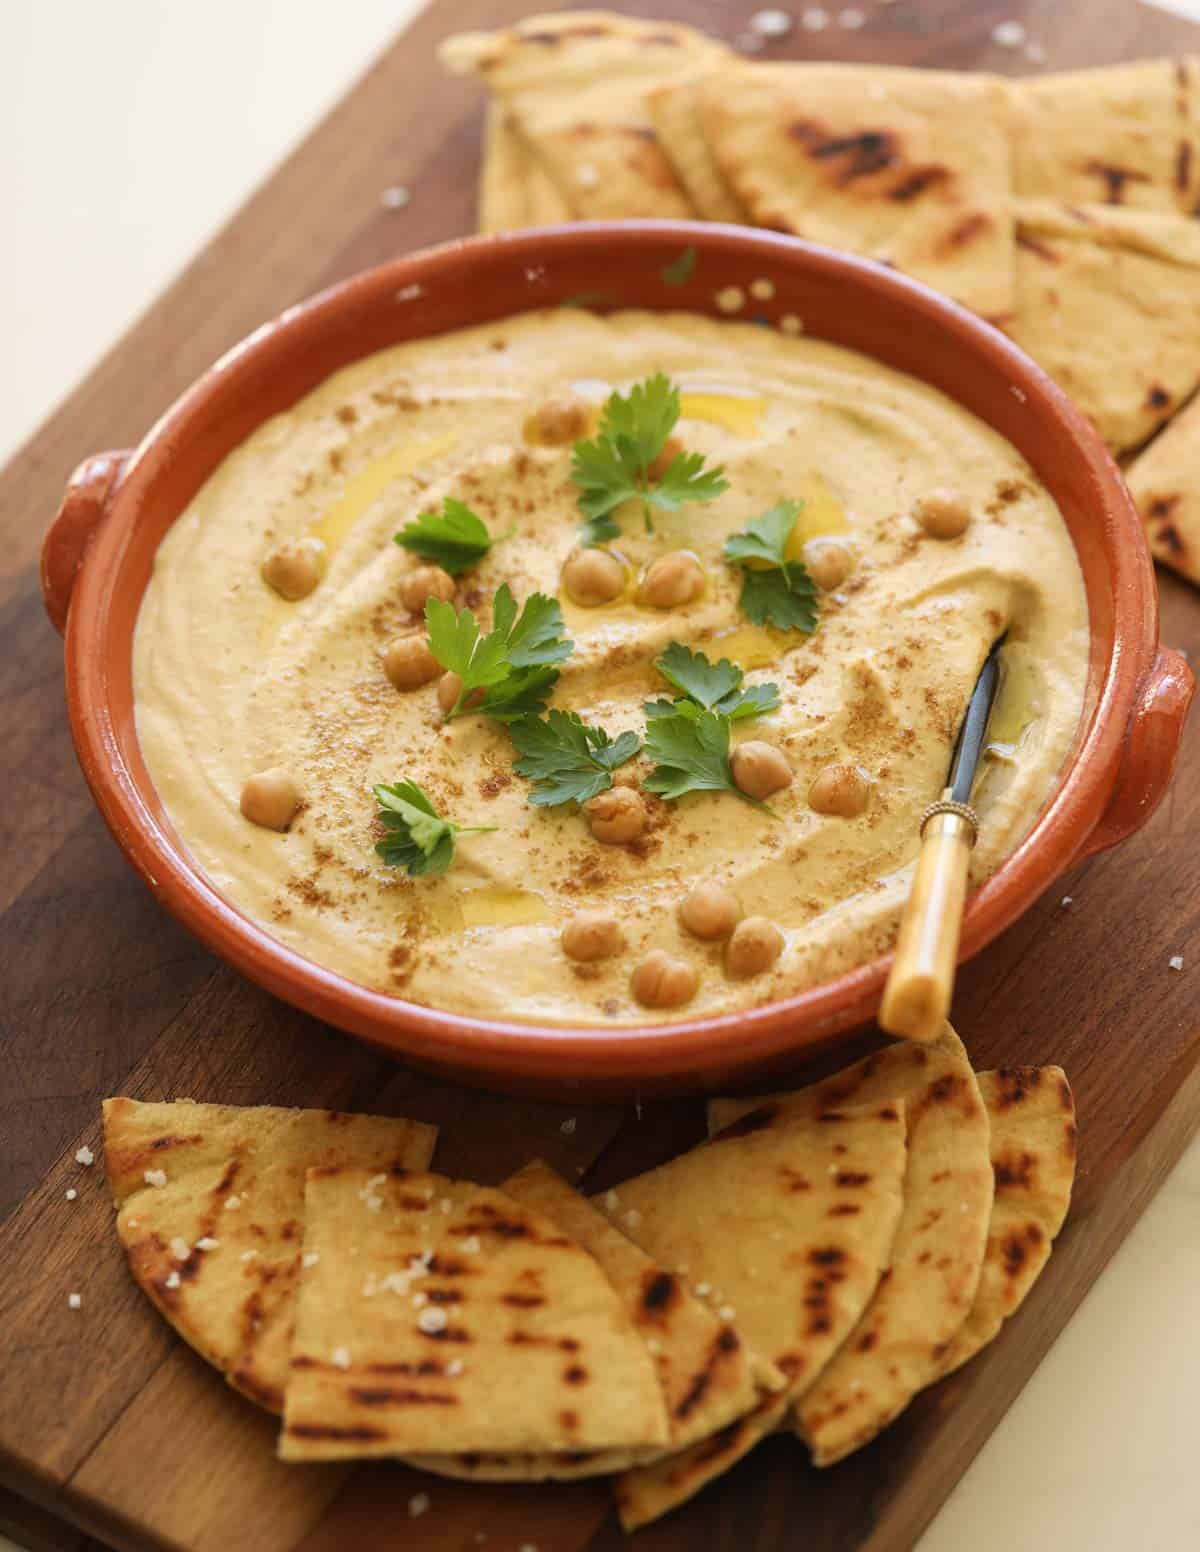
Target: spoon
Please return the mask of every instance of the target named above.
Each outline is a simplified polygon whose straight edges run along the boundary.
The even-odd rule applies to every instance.
[[[989,651],[972,692],[955,746],[946,783],[940,798],[925,809],[920,824],[921,846],[912,887],[903,915],[895,955],[885,989],[878,1023],[889,1034],[927,1043],[938,1038],[951,1005],[971,851],[980,825],[970,799],[1001,677],[1000,650],[1006,638],[1001,636]]]

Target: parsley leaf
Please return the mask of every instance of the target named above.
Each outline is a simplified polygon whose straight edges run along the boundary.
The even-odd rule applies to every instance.
[[[439,565],[452,576],[457,576],[477,565],[496,542],[510,535],[492,536],[480,518],[464,502],[446,496],[440,513],[430,511],[422,513],[394,536],[394,542],[427,560]]]
[[[647,716],[653,718],[669,715],[694,705],[705,711],[712,711],[735,720],[761,715],[777,709],[780,703],[779,687],[772,682],[743,689],[744,672],[740,667],[726,658],[714,663],[701,651],[693,652],[677,641],[671,643],[657,661],[659,671],[686,699],[682,701],[656,700],[645,705]]]
[[[574,643],[564,637],[560,603],[544,594],[531,594],[518,615],[516,601],[506,583],[497,590],[493,602],[493,628],[484,636],[470,610],[456,611],[450,603],[432,597],[427,600],[425,614],[431,653],[444,668],[459,674],[463,684],[457,703],[447,715],[448,722],[462,713],[470,696],[478,689],[486,691],[482,703],[475,709],[500,720],[528,714],[542,707],[559,675],[554,665],[570,655]]]
[[[585,724],[577,713],[554,709],[545,718],[527,717],[512,723],[508,731],[521,756],[513,768],[534,783],[529,801],[536,806],[555,806],[572,801],[582,803],[613,786],[612,771],[639,753],[642,741],[630,730],[612,739],[604,729]]]
[[[688,710],[650,718],[646,731],[646,753],[657,765],[644,784],[646,789],[668,800],[674,800],[694,791],[738,791],[733,781],[729,757],[731,723],[728,717],[688,705]]]
[[[767,510],[751,521],[742,532],[728,537],[724,549],[725,559],[743,568],[743,584],[739,602],[743,613],[756,624],[770,624],[784,630],[795,629],[811,634],[818,625],[818,609],[816,588],[803,563],[786,557],[787,544],[803,504],[792,501],[785,501]]]
[[[462,833],[485,833],[496,828],[492,826],[461,826],[440,816],[432,802],[420,786],[412,781],[376,785],[373,790],[379,806],[378,819],[388,833],[376,846],[376,852],[387,865],[404,867],[411,876],[445,874],[454,858],[457,836]]]
[[[686,502],[709,502],[729,487],[722,468],[705,469],[703,454],[678,452],[663,473],[652,477],[650,468],[663,452],[680,415],[680,391],[661,372],[632,387],[625,396],[615,390],[605,403],[596,439],[574,444],[571,478],[579,489],[578,504],[585,517],[579,535],[586,546],[617,537],[619,529],[610,514],[626,500],[640,499],[647,529],[652,530],[651,507],[674,513]]]

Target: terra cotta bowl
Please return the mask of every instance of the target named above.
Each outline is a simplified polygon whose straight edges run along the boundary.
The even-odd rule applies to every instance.
[[[93,456],[76,471],[43,549],[43,586],[49,617],[65,633],[67,695],[73,736],[86,779],[118,843],[163,905],[217,953],[271,992],[397,1056],[485,1086],[588,1097],[716,1086],[767,1071],[872,1019],[891,960],[883,957],[791,998],[747,1012],[640,1027],[550,1028],[470,1018],[404,1002],[358,986],[286,949],[227,903],[193,863],[168,821],[144,765],[135,732],[131,670],[133,632],[157,543],[220,461],[266,418],[280,412],[345,364],[396,343],[571,300],[602,310],[618,305],[717,314],[716,293],[767,276],[775,294],[743,311],[769,325],[797,314],[809,335],[855,349],[934,385],[1004,435],[1026,457],[1060,506],[1079,554],[1092,623],[1086,704],[1073,752],[1027,838],[968,902],[960,954],[970,957],[1012,922],[1071,864],[1126,837],[1150,816],[1169,782],[1194,681],[1181,656],[1159,646],[1155,580],[1138,515],[1100,439],[1048,377],[994,329],[939,296],[880,267],[783,237],[718,225],[612,222],[456,242],[371,270],[288,311],[227,354],[166,412],[137,449]]]

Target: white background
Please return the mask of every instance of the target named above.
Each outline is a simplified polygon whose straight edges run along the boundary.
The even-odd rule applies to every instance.
[[[415,0],[347,0],[321,5],[292,0],[0,0],[0,211],[5,212],[0,250],[0,459],[14,448],[319,115],[340,96],[416,6]],[[1200,1547],[1200,1484],[1195,1457],[1200,1376],[1200,1151],[1195,1145],[980,1456],[921,1544],[920,1552],[1179,1552]],[[1200,0],[1171,0],[1171,7],[1200,15]],[[86,1288],[79,1351],[86,1362]]]

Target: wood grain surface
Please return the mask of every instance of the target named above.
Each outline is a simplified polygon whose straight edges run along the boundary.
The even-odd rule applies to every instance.
[[[431,61],[435,42],[450,29],[503,23],[532,9],[524,0],[438,0],[213,241],[0,475],[0,791],[0,952],[4,969],[0,1024],[0,1526],[40,1552],[113,1548],[272,1552],[402,1546],[415,1552],[489,1551],[611,1552],[624,1544],[602,1485],[503,1489],[438,1482],[399,1466],[282,1468],[272,1457],[273,1423],[234,1395],[160,1321],[126,1276],[100,1171],[73,1162],[81,1142],[98,1149],[98,1099],[111,1092],[244,1103],[323,1104],[420,1116],[444,1128],[438,1167],[494,1182],[536,1150],[586,1185],[602,1187],[696,1140],[702,1108],[694,1101],[582,1109],[492,1098],[412,1074],[277,1002],[221,966],[154,907],[99,821],[77,770],[63,711],[60,643],[43,617],[34,570],[40,538],[72,467],[88,453],[131,444],[190,379],[248,330],[302,296],[388,256],[471,230],[482,105],[471,83],[443,79]],[[1075,1085],[1082,1134],[1075,1206],[1057,1252],[1023,1312],[982,1357],[924,1396],[877,1443],[828,1473],[815,1472],[792,1439],[776,1438],[694,1504],[636,1538],[648,1552],[743,1548],[894,1552],[910,1547],[1039,1361],[1186,1144],[1200,1110],[1200,1037],[1189,975],[1169,971],[1169,956],[1200,964],[1200,908],[1194,887],[1200,842],[1200,719],[1192,719],[1174,791],[1147,829],[1116,851],[1083,864],[960,975],[955,1017],[977,1064],[1059,1061]],[[825,57],[1017,71],[1032,66],[989,38],[998,22],[1021,19],[1056,69],[1197,48],[1200,29],[1131,0],[861,0],[870,22],[860,31],[794,32],[762,57]],[[695,21],[735,40],[754,4],[655,0],[616,8]],[[1200,656],[1200,597],[1163,575],[1163,640]],[[400,182],[414,193],[404,212],[383,211],[379,192]],[[408,1499],[425,1491],[432,1507],[410,1520]]]

